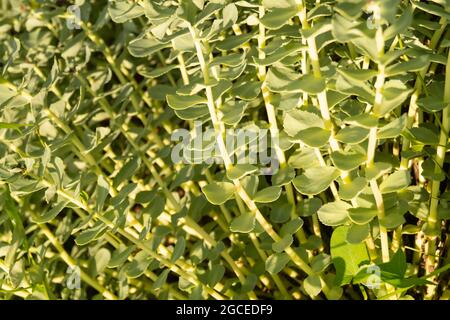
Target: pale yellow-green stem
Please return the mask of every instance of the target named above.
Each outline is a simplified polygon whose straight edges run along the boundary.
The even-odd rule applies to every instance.
[[[262,84],[261,89],[269,124],[269,129],[274,147],[281,169],[286,168],[287,164],[285,154],[277,142],[279,139],[279,130],[278,128],[275,109],[271,101],[271,93],[267,87],[265,80],[267,71],[265,66],[258,66],[258,77]],[[264,59],[265,57],[264,49],[266,45],[265,28],[261,22],[259,25],[258,43],[259,55],[259,59]],[[288,201],[292,206],[291,215],[294,219],[296,216],[296,209],[295,194],[291,183],[284,186],[285,188]],[[301,229],[296,233],[300,243],[305,243],[307,240],[303,229]],[[264,7],[259,5],[259,18],[261,19],[264,15]]]
[[[389,255],[389,242],[387,230],[382,224],[381,222],[385,217],[385,212],[384,201],[377,182],[375,178],[369,181],[372,192],[374,196],[377,208],[377,214],[379,221],[382,256],[383,262],[387,262],[390,260]],[[385,81],[385,66],[378,62],[378,73],[375,84],[375,97],[372,112],[377,114],[383,102],[383,88]],[[375,127],[370,129],[367,151],[367,159],[366,164],[367,168],[372,168],[374,165],[374,159],[377,146],[377,127]],[[383,30],[380,23],[380,14],[379,10],[375,10],[374,14],[374,18],[378,27],[376,31],[376,42],[378,54],[378,58],[381,59],[384,54],[384,46],[385,44],[383,36]]]
[[[109,231],[105,234],[105,238],[114,248],[119,249],[120,245],[124,245],[121,239],[114,234]],[[170,285],[166,283],[163,286],[163,288],[167,289],[175,298],[183,300],[188,299],[184,295]],[[158,275],[151,271],[147,270],[143,272],[145,276],[154,282],[158,279]],[[77,213],[77,215],[84,219],[88,217],[80,208],[76,208],[72,209]],[[90,226],[94,226],[94,221],[90,222]],[[127,260],[131,261],[134,259],[130,256]]]
[[[438,215],[438,211],[440,191],[440,180],[433,180],[431,184],[430,209],[427,221],[428,228],[433,235],[428,236],[426,264],[425,267],[426,274],[433,272],[435,268],[436,262],[434,254],[436,250],[436,244],[440,227],[440,221]],[[439,140],[439,144],[436,149],[436,154],[434,158],[435,165],[434,172],[437,176],[441,173],[444,165],[445,157],[447,151],[448,139],[450,131],[450,108],[449,104],[450,100],[450,51],[449,49],[445,74],[444,101],[447,105],[442,111],[442,116]],[[436,291],[436,286],[427,286],[427,291],[426,298],[431,299],[434,295]]]
[[[58,251],[61,258],[68,266],[73,268],[77,267],[77,263],[65,250],[59,241],[45,224],[38,224],[42,231],[42,232],[56,249]],[[92,278],[86,273],[80,269],[80,276],[82,280],[102,294],[106,299],[111,300],[117,300],[118,298],[111,292],[99,284],[97,280]]]
[[[324,122],[325,128],[331,132],[329,140],[330,149],[333,151],[340,151],[340,146],[338,142],[334,137],[335,132],[333,123],[331,119],[326,93],[326,89],[325,89],[317,94],[317,98],[321,115]],[[322,73],[321,75],[320,65],[317,47],[314,37],[308,37],[306,41],[308,48],[308,54],[309,58],[315,78],[322,79]],[[296,0],[298,7],[298,13],[297,15],[300,21],[303,30],[307,30],[311,28],[307,19],[306,7],[304,5],[302,0]],[[348,172],[344,171],[341,171],[341,177],[344,183],[348,183],[351,182]]]
[[[284,284],[281,280],[277,274],[270,275],[274,281],[275,284],[283,295],[285,299],[286,299],[290,300],[290,296],[288,293]],[[263,250],[261,250],[259,243],[255,234],[256,233],[250,233],[250,238],[257,251],[259,255],[262,259],[262,261],[266,261],[267,260],[267,256]],[[242,200],[238,195],[236,195],[236,199],[240,213],[241,214],[245,214],[246,211]]]
[[[113,55],[109,47],[105,44],[104,40],[94,33],[89,24],[80,21],[80,25],[88,37],[93,42],[102,49],[101,51],[112,70],[119,80],[121,84],[125,85],[131,83],[133,87],[136,92],[132,92],[131,97],[130,97],[132,105],[136,112],[138,117],[145,127],[149,128],[153,130],[147,119],[145,115],[142,111],[142,108],[139,103],[138,97],[136,93],[138,93],[146,105],[151,108],[152,104],[148,97],[144,94],[139,86],[135,80],[131,77],[126,78],[118,65],[116,60]],[[160,138],[158,134],[153,134],[153,138],[157,145],[162,148],[164,145]]]
[[[58,189],[57,192],[60,196],[66,199],[88,213],[88,214],[101,221],[111,229],[115,230],[138,247],[146,252],[155,259],[166,265],[170,270],[184,277],[189,281],[196,285],[201,285],[197,278],[190,274],[184,271],[184,269],[180,268],[173,263],[154,252],[147,246],[140,241],[137,234],[133,235],[130,234],[130,231],[127,231],[121,228],[116,228],[115,225],[104,217],[91,211],[91,210],[87,205],[73,197],[71,194],[64,190]],[[221,295],[212,289],[204,287],[205,291],[213,297],[217,299],[221,299]],[[47,186],[51,186],[51,183],[45,180],[41,180],[42,183]]]
[[[176,212],[179,212],[182,208],[169,190],[151,161],[146,157],[134,140],[129,135],[123,125],[118,128],[124,136],[139,155],[142,160],[149,170],[159,186],[160,186],[168,201],[172,206]],[[216,241],[207,233],[190,217],[187,216],[182,219],[185,223],[187,227],[193,230],[211,246],[216,246]],[[240,269],[235,265],[234,261],[227,251],[222,251],[221,254],[233,270],[240,280],[244,281],[245,278]],[[111,107],[106,99],[102,98],[98,100],[100,104],[112,119],[116,118]],[[85,85],[90,93],[95,96],[95,94],[83,78],[79,77],[77,78]]]
[[[414,91],[411,96],[407,116],[407,120],[406,127],[411,128],[414,122],[417,112],[418,108],[417,101],[422,92],[422,86],[423,88],[422,80],[425,76],[430,65],[430,63],[419,72],[414,85]],[[434,50],[439,42],[442,35],[445,31],[447,27],[447,22],[445,18],[441,18],[440,23],[441,27],[435,31],[430,41],[430,49]],[[403,136],[402,143],[402,153],[403,153],[411,149],[410,140]],[[406,157],[402,156],[401,158],[400,169],[405,170],[409,169],[409,161]]]
[[[189,281],[196,285],[200,285],[199,280],[192,274],[187,273],[182,269],[178,267],[173,263],[166,259],[158,255],[154,252],[146,245],[123,229],[121,228],[117,228],[114,223],[110,221],[103,216],[92,212],[90,208],[81,201],[76,199],[66,191],[59,189],[58,188],[57,192],[60,196],[66,199],[85,211],[92,215],[97,219],[101,221],[111,229],[113,230],[117,230],[118,233],[143,250],[151,256],[159,261],[167,267],[172,271],[187,279]],[[211,289],[204,285],[204,290],[213,297],[217,299],[222,299],[223,297],[217,292],[213,289]],[[51,186],[51,184],[44,180],[40,180],[45,184],[47,184],[47,186]]]
[[[193,37],[197,55],[203,75],[206,86],[206,94],[208,102],[208,107],[213,125],[216,134],[216,138],[220,153],[223,159],[226,170],[230,170],[232,166],[231,160],[225,147],[223,126],[218,119],[215,108],[215,104],[212,93],[211,88],[208,84],[210,83],[210,79],[208,67],[204,58],[201,42],[194,27],[189,26],[192,37]],[[281,238],[267,221],[257,207],[254,201],[249,196],[238,179],[233,179],[232,181],[236,189],[235,191],[247,206],[252,214],[254,214],[256,219],[272,239],[276,242],[281,240]],[[313,275],[314,273],[310,266],[289,246],[285,251],[294,263],[303,271],[309,275]],[[329,295],[329,288],[322,278],[324,295]]]
[[[326,95],[326,89],[317,95],[321,115],[327,129],[331,130],[331,135],[329,141],[331,150],[336,151],[340,150],[339,144],[334,137],[334,130],[329,111],[328,103]],[[320,79],[322,77],[320,67],[319,59],[315,41],[312,37],[305,40],[308,46],[308,53],[315,77]],[[298,16],[303,29],[309,29],[310,27],[306,17],[306,10],[302,0],[296,0],[298,7]],[[373,239],[371,237],[366,240],[366,244],[369,250],[372,262],[377,256]],[[351,181],[349,174],[345,171],[341,171],[341,178],[344,184],[350,183]],[[337,191],[334,182],[330,187],[335,198],[339,199]],[[370,60],[365,58],[363,67],[368,67]],[[355,199],[351,199],[352,206],[357,206]]]
[[[20,298],[25,299],[33,294],[31,289],[17,289],[12,287],[5,283],[2,283],[0,286],[0,292],[4,293],[5,294],[14,295]]]
[[[435,161],[435,168],[434,173],[439,174],[442,170],[447,150],[448,139],[450,128],[450,112],[449,108],[450,94],[450,51],[449,51],[446,68],[446,76],[444,92],[444,102],[448,104],[442,111],[442,119],[441,124],[442,124],[440,132],[439,143],[436,150]],[[436,229],[439,221],[437,211],[438,211],[439,197],[439,193],[440,181],[433,179],[431,189],[430,212],[427,221],[430,229]]]

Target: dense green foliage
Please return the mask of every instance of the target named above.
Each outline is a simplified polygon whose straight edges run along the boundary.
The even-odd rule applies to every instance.
[[[102,1],[0,0],[0,299],[449,299],[450,237],[449,133],[450,123],[450,1],[446,0],[261,0],[236,1],[220,0],[124,0]],[[267,163],[236,163],[233,158],[251,152],[251,140],[241,148],[229,148],[225,138],[239,129],[266,133],[272,156],[278,159],[279,169],[269,174]],[[172,138],[182,129],[196,131],[199,123],[213,134],[199,145]],[[174,149],[184,152],[184,161],[174,161]],[[189,159],[190,151],[198,151],[195,159]]]

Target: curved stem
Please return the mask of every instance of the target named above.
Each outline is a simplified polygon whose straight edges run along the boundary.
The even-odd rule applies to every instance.
[[[37,224],[41,229],[43,233],[49,240],[59,253],[62,260],[70,267],[76,267],[77,263],[65,250],[59,241],[45,224]],[[112,293],[101,285],[96,280],[92,278],[86,273],[80,269],[80,276],[82,280],[102,294],[106,299],[111,300],[117,300],[118,298]]]
[[[436,250],[437,235],[439,232],[440,219],[438,217],[438,210],[440,191],[440,180],[433,180],[431,184],[430,209],[427,220],[428,228],[432,234],[432,235],[428,237],[426,263],[425,268],[426,274],[433,272],[435,267],[436,261],[434,254]],[[450,108],[449,104],[450,100],[450,51],[449,49],[445,75],[446,73],[444,92],[444,101],[447,105],[442,112],[441,130],[440,133],[439,144],[437,147],[435,158],[435,166],[434,171],[435,175],[439,175],[441,173],[444,164],[450,130]],[[427,286],[427,291],[426,298],[432,298],[436,290],[436,286]]]
[[[415,83],[414,87],[414,91],[411,96],[408,111],[407,117],[406,128],[411,128],[414,122],[418,108],[417,101],[419,97],[422,92],[422,80],[425,76],[431,64],[430,63],[422,69],[418,74]],[[437,30],[435,31],[430,41],[430,49],[434,50],[436,48],[439,41],[442,35],[447,28],[447,22],[445,18],[441,18],[439,22],[442,26]],[[410,149],[411,145],[409,139],[403,137],[402,150],[402,154]],[[406,157],[402,156],[401,157],[400,169],[405,170],[409,168],[409,161]]]
[[[205,89],[208,102],[208,107],[210,115],[216,135],[216,139],[219,147],[219,151],[224,162],[226,170],[230,170],[232,166],[231,160],[225,147],[223,125],[219,122],[215,108],[215,105],[210,84],[210,77],[208,67],[204,58],[201,42],[193,26],[189,26],[196,50],[197,55],[200,65],[206,87]],[[255,217],[258,222],[274,241],[280,241],[281,237],[277,234],[271,225],[267,221],[257,207],[254,201],[249,196],[238,179],[231,180],[235,186],[237,193],[247,206],[251,213],[255,214]],[[315,274],[314,273],[310,266],[289,246],[285,251],[294,263],[302,270],[309,275]],[[323,290],[327,296],[329,293],[329,289],[325,283]]]
[[[285,155],[279,144],[279,131],[277,123],[275,108],[271,102],[271,93],[267,87],[265,80],[267,71],[265,66],[258,66],[258,77],[262,84],[261,89],[269,124],[269,129],[274,147],[281,169],[286,168],[287,164]],[[296,206],[294,189],[291,182],[284,186],[288,201],[292,206],[291,217],[296,218]],[[265,59],[264,49],[266,45],[265,28],[261,22],[259,25],[258,46],[260,59]],[[305,243],[307,240],[303,228],[301,228],[296,234],[300,243]],[[261,19],[264,15],[264,7],[259,5],[259,18]]]

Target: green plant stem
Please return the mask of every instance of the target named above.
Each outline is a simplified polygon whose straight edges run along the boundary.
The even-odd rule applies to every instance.
[[[321,115],[327,129],[331,131],[330,140],[329,138],[330,149],[333,151],[339,151],[340,147],[339,142],[334,137],[335,132],[334,125],[331,119],[326,93],[326,89],[317,94],[317,98]],[[308,46],[308,54],[312,67],[314,76],[320,80],[322,77],[318,53],[314,37],[306,38],[306,42]],[[306,8],[302,0],[296,0],[298,7],[298,13],[297,15],[300,21],[303,30],[308,30],[310,27],[306,15]],[[351,179],[348,172],[341,170],[341,178],[343,183],[346,184],[351,183]],[[330,187],[335,199],[339,199],[338,191],[333,181]],[[316,151],[316,154],[321,162],[322,167],[325,163],[321,154],[322,153]],[[372,243],[366,242],[367,246],[372,253],[371,256],[374,256]],[[351,202],[354,207],[357,207],[356,199],[352,199]]]
[[[381,13],[378,7],[378,11],[374,12],[375,24],[378,26],[375,35],[376,47],[378,54],[378,72],[375,83],[375,97],[372,111],[371,113],[378,117],[379,111],[383,103],[383,89],[386,77],[385,72],[385,66],[380,62],[384,55],[385,47],[385,43],[383,34],[383,30],[381,22]],[[381,246],[381,253],[382,261],[386,263],[390,261],[389,246],[389,241],[387,228],[382,224],[385,217],[385,209],[383,197],[376,179],[370,179],[369,184],[371,189],[376,203],[380,234]],[[374,165],[374,161],[377,144],[377,127],[372,127],[369,132],[369,137],[367,151],[367,158],[366,167],[371,169]],[[386,292],[391,292],[395,289],[390,285],[385,283]],[[395,294],[393,297],[398,298]]]
[[[261,89],[269,124],[269,128],[272,140],[274,142],[274,147],[281,169],[287,168],[287,164],[285,154],[276,141],[279,141],[279,131],[277,123],[275,108],[271,102],[271,94],[265,82],[266,74],[266,66],[258,66],[258,77],[262,84]],[[294,190],[291,182],[284,186],[288,201],[292,206],[291,215],[292,219],[296,217],[296,206]],[[265,59],[264,49],[266,45],[265,28],[263,24],[259,24],[258,46],[259,52],[259,59]],[[296,234],[300,243],[305,243],[307,240],[303,229],[301,228]],[[259,5],[259,20],[264,16],[264,7]]]
[[[185,61],[181,52],[177,57],[179,63],[179,67],[182,77],[184,85],[188,85],[190,82],[185,63]],[[238,276],[241,282],[244,281],[244,275],[239,272],[239,268],[235,264],[231,257],[226,253],[222,253],[222,254],[232,267],[235,272]],[[231,216],[225,206],[221,205],[220,207],[222,211],[227,222],[230,223],[231,221]],[[207,178],[212,179],[208,169],[207,168],[205,171]],[[250,292],[249,294],[252,299],[256,299],[256,296],[254,292]],[[215,246],[216,245],[215,241],[211,237],[211,245]],[[188,222],[190,222],[190,218]],[[200,228],[196,228],[197,230]],[[244,272],[247,273],[249,272]]]
[[[29,289],[16,289],[10,286],[5,283],[2,283],[0,286],[0,292],[3,292],[10,295],[14,295],[20,298],[25,299],[30,296],[32,295],[32,291]]]
[[[66,191],[61,189],[57,189],[56,192],[62,197],[88,213],[92,216],[101,221],[111,229],[116,231],[144,251],[149,254],[152,258],[156,259],[167,266],[172,271],[184,277],[195,285],[201,285],[200,281],[195,277],[187,273],[168,260],[156,254],[147,246],[140,241],[137,236],[130,235],[128,232],[121,228],[117,228],[113,223],[97,213],[93,212],[86,204],[79,200],[74,198],[71,194]],[[0,142],[6,145],[14,152],[26,159],[26,154],[14,145],[4,140],[0,140]],[[216,299],[224,299],[221,295],[213,289],[211,289],[204,285],[204,290],[209,294]],[[39,180],[47,187],[51,187],[52,183],[44,179],[40,179],[37,177],[33,177],[38,180]],[[206,238],[211,239],[209,235],[205,234]]]
[[[274,282],[286,299],[290,299],[290,297],[284,285],[280,279],[278,275],[274,274],[276,275],[271,275]],[[265,261],[267,260],[267,255],[260,248],[259,243],[254,233],[250,233],[250,238],[258,253],[264,262]],[[241,214],[245,214],[246,210],[244,204],[242,200],[239,196],[240,195],[236,194],[236,202],[237,202],[240,213]]]
[[[276,275],[271,275],[274,282],[281,292],[286,299],[291,299],[291,297],[287,291],[280,277]],[[259,255],[263,258],[264,262],[267,258],[265,253],[260,247],[259,241],[254,233],[250,233],[250,238],[252,242],[257,250]],[[240,212],[242,214],[246,211],[242,199],[237,194],[235,198]],[[221,210],[223,211],[225,216],[229,216],[228,226],[232,220],[231,215],[225,205],[220,205]],[[207,168],[205,171],[209,183],[214,182]],[[235,242],[233,235],[231,233],[230,238],[232,242]],[[222,229],[227,232],[229,231],[228,227],[224,228]]]
[[[118,249],[121,245],[125,245],[120,238],[118,238],[115,234],[110,231],[109,231],[105,234],[105,238],[114,248]],[[184,295],[174,288],[168,284],[167,283],[162,286],[166,289],[176,298],[178,299],[185,300],[187,299]],[[154,282],[157,280],[158,276],[154,273],[151,271],[147,270],[143,272],[145,276]],[[78,208],[74,208],[74,210],[77,214],[79,216],[83,219],[85,219],[88,217],[83,211]],[[132,257],[128,257],[128,261],[132,261]],[[93,224],[93,222],[91,222],[91,227]]]
[[[379,226],[380,230],[382,257],[383,262],[387,262],[390,260],[389,255],[389,243],[388,239],[387,230],[382,224],[381,221],[385,218],[385,214],[384,201],[376,180],[372,178],[369,182],[372,192],[374,196],[377,208],[377,215],[380,222]],[[368,149],[373,151],[376,147],[376,132],[377,134],[376,128],[371,128],[369,135],[369,140]],[[373,167],[374,163],[373,159],[374,152],[368,152],[367,168]]]
[[[377,214],[379,222],[382,256],[383,262],[387,262],[390,260],[389,255],[389,243],[387,229],[383,226],[381,222],[385,217],[384,201],[377,182],[375,178],[369,181],[372,192],[374,196],[377,208]],[[383,102],[383,88],[385,81],[385,66],[378,62],[378,72],[375,84],[375,99],[372,111],[376,115]],[[377,127],[375,127],[370,129],[367,151],[367,160],[366,164],[367,168],[372,168],[374,165],[374,159],[377,146]],[[384,55],[384,48],[385,44],[383,36],[383,29],[379,26],[376,31],[376,41],[379,61]],[[376,25],[382,26],[379,22],[379,14],[375,13],[374,16],[376,20]]]
[[[134,79],[126,78],[121,71],[111,51],[108,46],[104,43],[103,39],[96,35],[86,23],[82,22],[80,24],[82,28],[91,41],[95,43],[100,49],[115,75],[116,75],[122,85],[126,85],[131,82],[133,88],[137,91],[131,93],[131,102],[139,118],[142,122],[146,128],[153,129],[145,116],[142,112],[138,97],[135,93],[139,93],[142,99],[147,105],[147,106],[152,107],[151,103],[143,93]],[[160,139],[158,134],[154,133],[153,136],[155,141],[159,147],[163,147],[164,145]]]
[[[435,168],[434,173],[439,174],[442,170],[444,162],[447,149],[448,138],[450,130],[450,110],[449,106],[450,96],[450,51],[449,51],[446,69],[446,75],[444,93],[444,101],[447,102],[447,106],[442,110],[442,119],[441,124],[442,124],[440,132],[439,145],[437,146],[435,158]],[[439,193],[440,185],[440,181],[436,180],[432,181],[431,189],[430,212],[427,221],[431,230],[437,229],[439,222],[438,215]]]
[[[94,167],[94,172],[98,175],[104,175],[111,187],[111,195],[113,196],[117,195],[117,190],[114,188],[110,179],[108,176],[103,174],[103,172],[98,163],[90,153],[88,153],[85,147],[78,137],[69,126],[59,119],[57,115],[45,106],[44,111],[51,121],[53,122],[60,128],[69,136],[71,141],[75,147],[77,152],[80,159],[84,159],[90,166]],[[10,82],[5,80],[5,84],[10,88],[18,92],[18,88]],[[25,90],[21,90],[22,95],[24,95],[27,99],[31,100],[32,96]],[[42,79],[46,79],[38,67],[33,68]],[[58,88],[54,86],[53,89],[55,93],[58,97],[62,99],[62,96]]]
[[[232,168],[232,164],[226,149],[223,134],[223,124],[220,123],[216,114],[215,105],[210,84],[210,79],[209,72],[203,53],[200,39],[198,37],[194,27],[189,26],[196,50],[197,55],[203,75],[206,88],[205,87],[208,104],[208,108],[215,132],[218,145],[225,167],[227,171]],[[233,182],[236,188],[237,193],[247,206],[251,213],[255,214],[256,219],[271,238],[275,241],[280,241],[281,237],[277,234],[271,225],[267,221],[259,210],[254,202],[246,192],[238,179],[234,179]],[[309,266],[290,246],[284,250],[296,265],[303,271],[309,275],[315,274]],[[329,294],[329,289],[324,281],[324,286],[323,290],[326,296]]]
[[[426,263],[425,268],[426,274],[431,273],[434,269],[436,262],[434,255],[436,248],[437,236],[439,233],[440,220],[438,216],[438,211],[440,191],[440,180],[433,180],[431,183],[430,208],[429,214],[427,218],[427,226],[432,235],[428,237]],[[450,108],[449,104],[450,100],[450,51],[449,49],[445,75],[446,73],[444,92],[444,100],[447,104],[445,108],[442,111],[442,117],[440,135],[435,157],[434,156],[435,166],[434,171],[435,175],[439,175],[442,171],[445,159],[450,129]],[[429,287],[428,285],[427,290],[426,298],[432,298],[436,290],[435,286]]]
[[[61,258],[69,267],[76,267],[77,263],[65,250],[59,241],[45,224],[39,224],[40,229],[41,228],[42,232],[48,239],[56,249],[58,251]],[[80,276],[82,280],[102,294],[106,299],[111,300],[117,300],[117,297],[112,293],[101,285],[94,279],[90,277],[87,273],[80,269]]]
[[[153,176],[167,198],[167,199],[177,213],[182,209],[182,208],[167,187],[165,183],[152,163],[140,149],[134,140],[129,135],[123,125],[120,125],[119,128],[121,132],[138,154]],[[187,216],[182,219],[188,228],[194,230],[199,237],[207,242],[209,246],[214,246],[217,244],[215,240],[200,227],[193,219]],[[221,254],[241,281],[245,281],[245,277],[241,271],[234,262],[234,261],[227,251],[222,251]],[[115,119],[115,115],[106,99],[103,98],[99,99],[100,104],[112,119]],[[88,90],[94,97],[95,94],[82,77],[77,77],[80,81]]]
[[[325,89],[316,95],[319,103],[320,112],[324,122],[326,129],[332,131],[329,141],[331,149],[335,151],[340,149],[339,144],[333,135],[333,125],[330,114],[326,94],[326,89]],[[306,39],[308,50],[308,54],[314,76],[318,79],[322,79],[322,74],[321,74],[319,58],[316,43],[314,37],[310,37]],[[301,0],[297,0],[297,3],[299,3],[299,13],[296,15],[299,17],[302,28],[302,30],[309,30],[310,28],[309,22],[307,21],[306,14],[306,8]]]
[[[326,91],[326,87],[324,90],[317,94],[317,98],[321,116],[325,124],[325,128],[331,132],[329,140],[330,148],[333,151],[339,151],[340,147],[339,143],[334,137],[335,132],[334,125],[331,119],[327,98]],[[308,54],[309,58],[315,78],[322,79],[322,76],[317,48],[314,36],[306,39],[308,50]],[[301,24],[302,30],[306,30],[311,29],[307,18],[306,8],[302,0],[296,0],[298,7],[298,13],[297,15],[299,19]],[[344,184],[350,183],[351,181],[350,177],[348,172],[341,170],[341,178]]]
[[[287,300],[291,300],[292,298],[278,274],[271,274],[271,276],[275,284],[280,291],[283,296],[283,298]],[[258,253],[262,260],[262,261],[266,261],[267,260],[267,256],[265,252],[261,249],[255,233],[250,233],[250,238]]]
[[[201,285],[200,281],[192,274],[187,273],[182,269],[178,267],[167,259],[160,256],[151,250],[148,246],[144,244],[126,231],[122,228],[117,228],[114,223],[110,221],[103,216],[93,212],[88,206],[73,197],[68,193],[65,190],[57,189],[58,194],[65,198],[85,211],[90,215],[101,221],[106,225],[112,230],[117,230],[117,232],[128,240],[147,253],[153,258],[157,260],[168,267],[172,271],[187,279],[189,281],[196,285]],[[207,286],[203,286],[204,290],[213,297],[217,299],[224,299],[221,295],[213,289],[211,289]],[[41,181],[48,186],[52,186],[49,182],[45,180]]]
[[[411,96],[408,110],[407,117],[406,128],[410,128],[413,126],[414,120],[416,116],[418,108],[417,101],[422,92],[422,79],[425,77],[430,66],[429,62],[418,74],[415,83],[414,87],[414,91]],[[447,27],[447,22],[445,18],[441,18],[440,22],[441,26],[438,30],[435,31],[430,41],[430,49],[433,50],[436,48],[442,35],[445,31]],[[407,170],[409,167],[409,159],[403,156],[404,153],[410,150],[411,146],[411,143],[407,137],[403,137],[402,142],[401,159],[400,168],[403,170]]]

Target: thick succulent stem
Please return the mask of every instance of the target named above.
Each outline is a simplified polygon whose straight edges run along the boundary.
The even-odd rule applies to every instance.
[[[438,216],[438,211],[441,181],[439,180],[433,180],[431,184],[430,209],[427,221],[427,231],[430,235],[427,245],[427,251],[425,271],[428,274],[434,271],[436,263],[435,255],[437,238],[440,230],[440,220]],[[446,74],[444,92],[444,103],[447,103],[446,107],[442,110],[442,116],[439,140],[439,144],[436,150],[436,154],[434,158],[435,163],[434,174],[438,177],[443,171],[443,167],[447,150],[448,139],[450,131],[450,107],[448,102],[450,101],[450,51],[449,49],[446,70]],[[430,286],[427,287],[427,298],[432,298],[436,290],[436,286]]]
[[[225,146],[223,126],[219,121],[217,115],[211,89],[208,85],[210,82],[210,77],[208,67],[204,58],[201,42],[193,26],[190,27],[192,37],[193,37],[197,55],[203,75],[206,86],[206,94],[208,102],[208,107],[212,123],[216,134],[216,138],[220,153],[223,159],[226,170],[230,170],[232,167],[232,163]],[[232,181],[235,186],[237,194],[244,202],[251,213],[255,215],[255,218],[272,239],[276,242],[281,240],[281,238],[267,221],[259,210],[255,203],[247,193],[238,179],[233,179]],[[313,275],[314,273],[310,266],[289,246],[285,251],[297,266],[308,275]],[[325,282],[323,283],[323,292],[327,295],[329,290]]]
[[[277,123],[275,108],[271,101],[271,93],[267,87],[265,80],[267,71],[265,66],[258,66],[258,77],[262,84],[261,89],[265,107],[269,123],[269,128],[272,140],[274,142],[274,147],[281,169],[286,168],[287,164],[285,155],[279,144],[275,142],[279,140],[279,131]],[[265,58],[264,49],[266,45],[265,28],[263,24],[259,24],[259,29],[258,42],[259,56],[260,60]],[[288,201],[292,206],[291,217],[296,218],[296,205],[294,189],[291,183],[284,186],[285,188]],[[296,233],[300,243],[305,243],[307,239],[302,228]],[[261,19],[264,15],[264,7],[260,6],[259,9],[259,18]]]

